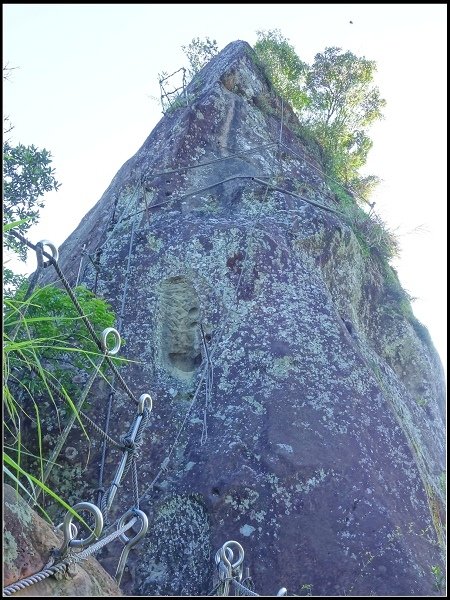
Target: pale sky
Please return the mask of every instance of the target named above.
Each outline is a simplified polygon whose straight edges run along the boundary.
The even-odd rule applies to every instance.
[[[366,170],[384,180],[373,197],[379,214],[400,236],[402,256],[395,264],[402,284],[416,300],[413,304],[414,315],[427,327],[444,364],[446,359],[446,103],[447,6],[443,4],[256,4],[93,4],[3,4],[3,61],[16,69],[4,86],[4,110],[16,128],[10,134],[12,143],[32,144],[51,151],[57,179],[63,184],[58,192],[48,193],[40,222],[27,233],[32,243],[46,238],[59,246],[76,227],[88,210],[98,201],[119,168],[138,150],[162,115],[159,101],[158,72],[172,72],[187,63],[181,48],[195,37],[216,39],[220,49],[237,38],[255,44],[256,31],[279,28],[295,47],[301,59],[311,64],[315,54],[332,45],[376,61],[378,68],[376,83],[387,102],[384,120],[372,127],[373,146]],[[31,273],[36,265],[32,254],[22,272]]]

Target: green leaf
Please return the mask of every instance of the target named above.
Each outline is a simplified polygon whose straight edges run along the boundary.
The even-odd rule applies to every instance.
[[[49,523],[52,523],[52,520],[46,511],[40,505],[35,503],[35,496],[33,496],[13,473],[3,464],[3,469],[4,473],[10,477],[15,482],[17,486],[19,486],[30,499],[35,506],[42,512]],[[31,481],[29,479],[31,487],[34,489]]]
[[[3,453],[3,461],[12,467],[18,472],[36,484],[40,488],[68,511],[72,516],[76,518],[86,527],[91,531],[93,530],[89,526],[80,515],[57,494],[49,488],[37,478],[31,474],[27,472],[10,457],[5,453]]]
[[[16,221],[9,223],[3,225],[3,231],[6,232],[30,220],[31,217],[26,217],[26,218]]]

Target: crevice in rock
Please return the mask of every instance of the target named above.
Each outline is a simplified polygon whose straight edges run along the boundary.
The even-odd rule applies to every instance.
[[[191,376],[200,365],[202,360],[199,327],[200,310],[198,297],[192,282],[183,276],[176,276],[163,281],[160,286],[159,337],[160,354],[163,366],[174,375],[182,379]]]

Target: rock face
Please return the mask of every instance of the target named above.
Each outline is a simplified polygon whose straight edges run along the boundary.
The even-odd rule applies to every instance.
[[[204,595],[213,588],[214,553],[228,539],[240,541],[258,594],[275,594],[282,585],[292,594],[335,595],[437,595],[431,568],[442,564],[444,485],[444,381],[440,362],[426,331],[391,293],[392,288],[377,257],[368,256],[340,211],[339,200],[331,193],[314,149],[303,140],[294,112],[277,97],[245,42],[233,42],[211,61],[187,87],[189,106],[180,105],[165,115],[140,149],[117,173],[106,192],[60,249],[60,265],[74,284],[84,243],[94,262],[84,260],[80,281],[110,301],[121,316],[125,357],[136,361],[122,370],[136,396],[150,391],[155,403],[139,464],[139,485],[150,524],[145,540],[130,556],[130,569],[122,581],[126,593],[138,595]],[[120,392],[113,403],[112,435],[119,436],[135,410]],[[103,423],[106,391],[96,394],[91,411]],[[134,503],[128,485],[118,495],[126,507]],[[82,475],[95,489],[98,465],[94,459],[90,475]],[[109,480],[117,466],[117,456],[108,455],[107,468]],[[108,568],[117,557],[112,550],[103,563]]]
[[[62,533],[56,534],[51,526],[35,513],[13,488],[5,483],[4,488],[4,533],[3,537],[4,583],[5,587],[15,583],[21,579],[29,577],[42,570],[43,566],[48,562],[51,548],[60,548],[62,543]],[[122,596],[121,591],[114,580],[99,564],[95,559],[91,557],[76,566],[71,566],[66,575],[59,578],[50,577],[16,592],[12,596],[75,596]]]

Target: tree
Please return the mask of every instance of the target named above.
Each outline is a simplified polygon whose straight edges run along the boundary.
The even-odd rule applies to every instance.
[[[208,36],[203,40],[197,37],[192,39],[192,41],[186,46],[182,46],[182,49],[186,56],[189,62],[189,66],[188,73],[191,78],[201,70],[206,63],[218,53],[218,48],[216,40],[211,40]]]
[[[305,121],[325,150],[326,161],[333,175],[345,183],[350,184],[358,179],[358,169],[366,163],[368,152],[373,145],[366,132],[373,122],[382,118],[382,109],[386,103],[381,97],[378,87],[372,84],[377,64],[363,57],[358,57],[349,51],[343,52],[340,48],[329,47],[322,53],[316,54],[314,62],[310,68],[306,78],[306,91],[309,101]]]
[[[21,220],[26,220],[16,228],[23,234],[27,232],[29,228],[39,220],[39,209],[43,208],[44,202],[42,197],[46,192],[59,189],[60,185],[56,180],[54,174],[54,169],[50,166],[52,161],[50,152],[45,149],[39,150],[34,145],[28,146],[21,144],[15,146],[11,145],[9,141],[5,141],[3,145],[3,195],[4,223],[9,223]],[[9,236],[5,241],[5,245],[17,253],[23,261],[27,258],[26,248],[20,247]]]
[[[258,38],[254,49],[275,88],[293,107],[304,129],[320,144],[325,168],[328,175],[356,191],[365,199],[376,184],[377,178],[373,176],[361,177],[358,171],[366,162],[372,143],[367,130],[377,120],[382,118],[382,108],[386,105],[373,81],[377,63],[333,47],[328,47],[321,53],[316,54],[313,65],[309,66],[301,61],[294,48],[278,30],[257,32]]]
[[[90,372],[100,356],[97,346],[86,334],[85,327],[67,294],[55,286],[36,288],[30,297],[26,292],[29,286],[24,277],[15,274],[9,269],[4,269],[5,296],[3,305],[4,333],[2,362],[5,442],[4,471],[29,497],[35,497],[34,484],[43,489],[68,510],[74,512],[60,497],[42,483],[44,460],[43,443],[50,428],[47,421],[49,411],[42,417],[49,399],[58,420],[76,409],[70,396],[77,397],[80,391],[74,380],[74,376]],[[50,152],[22,144],[14,145],[7,139],[3,144],[3,191],[5,246],[25,261],[27,251],[6,233],[12,229],[24,233],[39,220],[39,210],[44,206],[43,197],[46,191],[57,190],[61,186],[55,179]],[[99,332],[113,324],[115,317],[109,305],[81,286],[74,290],[77,300],[95,328]],[[24,439],[25,426],[36,427],[36,439]],[[23,468],[23,457],[35,457],[28,471]],[[56,385],[65,402],[51,392],[51,384]],[[9,120],[4,120],[4,134],[12,130]],[[6,80],[12,68],[4,67],[3,75]],[[22,484],[23,479],[28,486]]]
[[[255,52],[260,62],[263,66],[271,82],[277,91],[283,98],[287,100],[296,111],[301,112],[308,103],[308,99],[305,90],[305,77],[308,70],[308,65],[300,60],[294,48],[287,39],[281,33],[279,29],[266,31],[257,31],[257,35],[258,39],[254,47]]]
[[[316,54],[314,62],[308,73],[306,81],[312,121],[319,122],[329,125],[334,124],[339,127],[354,131],[362,127],[366,127],[377,119],[381,118],[381,108],[385,105],[376,86],[371,86],[376,69],[376,63],[355,55],[349,51],[343,52],[340,48],[329,47],[322,53]]]
[[[3,118],[3,134],[4,136],[12,131],[13,127],[14,128],[10,121],[10,119],[8,115],[4,115]],[[7,64],[3,66],[3,78],[5,81],[9,81],[11,76],[11,72],[16,69],[18,68],[16,67],[10,67],[8,63]]]
[[[42,197],[47,191],[59,189],[60,185],[54,177],[54,170],[50,165],[52,161],[50,152],[45,149],[39,150],[34,145],[28,146],[21,144],[15,146],[11,144],[10,139],[5,139],[3,143],[3,196],[4,226],[20,221],[15,229],[23,234],[27,232],[32,225],[39,221],[39,209],[45,206]],[[4,268],[4,283],[8,292],[17,289],[24,279],[21,275],[14,274],[10,268]],[[17,254],[21,260],[26,260],[27,248],[18,244],[14,238],[7,236],[4,240],[5,247]],[[14,127],[11,123],[9,116],[4,116],[3,125],[3,132],[4,136],[12,131]],[[11,72],[19,67],[10,67],[8,63],[3,66],[3,80],[10,81]]]

